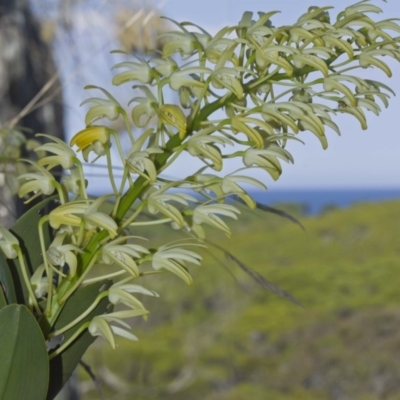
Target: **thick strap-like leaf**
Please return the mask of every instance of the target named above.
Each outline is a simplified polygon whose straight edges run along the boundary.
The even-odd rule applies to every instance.
[[[4,293],[3,287],[0,282],[0,310],[7,305],[7,301]]]
[[[0,284],[3,292],[8,304],[15,303],[17,302],[17,300],[13,280],[9,267],[7,260],[0,251]]]
[[[65,383],[69,378],[83,356],[89,346],[93,343],[95,339],[89,332],[85,331],[61,354],[51,360],[50,365],[50,385],[49,389],[48,400],[53,399],[61,389]],[[87,309],[94,301],[99,294],[102,287],[102,291],[107,289],[113,283],[110,281],[105,281],[86,286],[73,294],[66,303],[55,325],[56,330],[63,327],[75,319]],[[84,320],[75,327],[64,334],[64,341],[68,340],[83,323],[92,319],[95,315],[99,315],[105,313],[108,305],[110,304],[105,297],[100,303]]]
[[[49,376],[49,369],[48,356],[44,339],[41,331],[35,319],[28,309],[23,305],[12,304],[5,307],[0,310],[0,352],[1,356],[0,371],[0,400],[42,400],[46,399]]]
[[[38,229],[38,225],[40,218],[48,213],[55,198],[53,197],[45,200],[36,205],[29,210],[20,218],[19,218],[14,226],[10,231],[18,238],[22,250],[27,262],[28,272],[29,277],[43,262]],[[28,293],[22,278],[20,267],[19,263],[17,259],[7,260],[13,280],[16,296],[16,302],[26,304],[28,304]],[[47,223],[44,227],[44,236],[46,245],[50,244],[50,231]]]

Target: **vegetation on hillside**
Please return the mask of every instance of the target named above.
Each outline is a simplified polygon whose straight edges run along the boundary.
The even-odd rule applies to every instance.
[[[299,307],[264,290],[232,263],[224,259],[219,252],[205,253],[203,266],[190,268],[196,283],[190,287],[183,286],[175,277],[161,276],[154,288],[163,298],[148,305],[151,313],[148,321],[134,327],[141,341],[134,343],[121,341],[119,351],[113,351],[102,341],[97,341],[84,358],[98,377],[107,399],[217,400],[292,400],[359,399],[364,400],[397,399],[400,392],[398,353],[400,346],[400,298],[398,284],[400,269],[400,202],[360,204],[346,210],[335,210],[315,218],[302,218],[306,231],[279,217],[259,211],[251,212],[241,207],[242,217],[233,227],[233,237],[228,241],[217,234],[210,240],[227,248],[243,262],[253,267],[273,282],[293,294],[305,307]],[[148,228],[145,234],[155,245],[167,235],[182,238],[174,231],[161,228],[157,231]],[[86,373],[82,370],[84,400],[100,398]]]

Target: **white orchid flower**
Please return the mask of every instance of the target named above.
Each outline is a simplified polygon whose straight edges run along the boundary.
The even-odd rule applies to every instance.
[[[240,214],[240,211],[232,205],[222,204],[211,204],[207,205],[201,205],[195,208],[193,214],[193,224],[200,225],[204,223],[221,230],[229,237],[231,233],[230,230],[226,223],[219,217],[215,214],[226,216],[234,219],[238,219],[236,214]]]
[[[66,190],[76,195],[80,194],[81,183],[80,182],[82,178],[78,169],[73,167],[70,171],[70,175],[64,175],[62,179],[63,186],[67,189]],[[87,185],[87,180],[85,180],[84,185],[85,188]]]
[[[169,79],[169,84],[172,90],[178,91],[180,88],[185,87],[193,89],[195,88],[202,89],[206,86],[206,83],[201,81],[198,74],[210,74],[213,72],[211,69],[204,67],[189,67],[191,68],[181,69],[176,71],[172,73]]]
[[[187,123],[185,115],[179,106],[170,104],[164,104],[159,111],[159,115],[160,119],[164,124],[172,126],[178,129],[180,139],[184,138],[186,134]]]
[[[116,64],[112,69],[121,68],[127,68],[128,70],[120,73],[114,76],[112,83],[117,86],[124,83],[131,81],[139,81],[144,84],[152,83],[151,82],[153,79],[152,69],[147,62],[136,57],[139,62],[133,62],[129,61]]]
[[[151,158],[151,154],[160,154],[164,151],[158,148],[149,147],[142,150],[142,148],[148,138],[154,131],[153,129],[148,129],[138,138],[132,147],[126,159],[126,163],[130,172],[138,174],[146,178],[151,182],[155,182],[157,177],[157,172],[153,161]],[[146,170],[147,174],[144,173]]]
[[[176,62],[170,57],[166,57],[162,59],[158,58],[154,58],[150,61],[156,64],[153,68],[161,75],[165,77],[170,77],[170,75],[178,69],[178,66]]]
[[[238,78],[240,74],[238,67],[234,68],[228,68],[220,68],[215,70],[211,75],[211,82],[212,86],[218,89],[226,88],[231,92],[235,94],[238,99],[241,99],[243,96],[243,88]]]
[[[130,172],[139,174],[143,176],[147,179],[152,183],[156,182],[157,176],[157,172],[154,163],[151,158],[151,154],[159,154],[163,153],[163,150],[156,148],[148,148],[143,151],[131,151],[127,158],[127,165]],[[146,170],[147,174],[144,173]]]
[[[77,268],[78,263],[76,253],[82,253],[81,249],[75,245],[71,244],[62,244],[67,237],[67,233],[63,232],[57,234],[54,239],[47,251],[47,259],[51,265],[56,266],[63,268],[66,263],[69,269],[68,275],[71,277],[75,276]]]
[[[166,217],[170,218],[181,228],[186,224],[181,213],[176,207],[173,206],[168,202],[173,201],[179,203],[185,206],[188,206],[188,201],[194,202],[198,201],[194,197],[184,193],[164,193],[164,189],[162,188],[158,190],[151,193],[147,198],[147,206],[149,213],[154,215],[160,212],[166,216]]]
[[[129,105],[134,102],[140,103],[132,109],[132,119],[136,126],[141,127],[146,126],[152,117],[156,116],[158,106],[158,102],[154,95],[148,87],[140,85],[132,87],[140,89],[144,93],[145,97],[136,97],[130,100]],[[145,118],[142,117],[145,116]]]
[[[165,245],[160,247],[152,256],[152,266],[154,270],[166,269],[173,273],[186,282],[184,283],[190,284],[193,282],[192,278],[185,268],[185,261],[198,265],[200,265],[200,261],[202,260],[202,257],[196,253],[191,251],[174,246]]]
[[[55,155],[42,157],[38,160],[37,165],[41,167],[46,166],[50,169],[57,165],[61,165],[63,169],[69,169],[74,168],[75,164],[78,162],[76,156],[75,152],[63,141],[53,136],[42,134],[37,134],[36,136],[46,137],[54,142],[52,143],[46,143],[35,148],[34,150],[37,154],[43,151],[52,153]]]
[[[101,205],[109,196],[102,196],[94,201],[86,200],[73,201],[62,205],[51,211],[48,216],[50,225],[55,229],[59,229],[61,225],[74,226],[80,226],[83,220],[86,229],[92,230],[91,229],[101,228],[107,230],[111,238],[117,237],[117,232],[118,226],[114,220],[108,215],[102,212],[97,211]]]
[[[43,275],[45,271],[45,267],[42,263],[35,271],[32,275],[30,279],[30,282],[32,286],[32,288],[37,299],[41,299],[48,291],[49,283],[49,281],[47,277]]]
[[[163,56],[166,57],[170,56],[175,53],[180,52],[181,56],[187,55],[192,55],[195,51],[197,42],[195,37],[191,34],[186,32],[172,31],[164,34],[160,35],[160,37],[167,37],[172,38],[163,46]]]
[[[8,230],[0,225],[0,248],[3,252],[6,258],[11,259],[15,259],[18,255],[16,248],[19,248],[19,242],[17,238]]]
[[[89,333],[93,336],[100,336],[107,340],[110,344],[114,350],[116,346],[114,335],[118,335],[125,338],[133,341],[137,341],[139,339],[136,336],[126,330],[119,327],[120,326],[111,325],[111,323],[116,323],[122,326],[127,329],[132,329],[123,319],[146,315],[149,313],[145,310],[126,310],[124,311],[119,311],[94,317],[90,323],[88,327]]]
[[[238,196],[242,200],[251,208],[253,209],[257,206],[254,201],[250,195],[241,187],[236,182],[241,182],[247,184],[258,187],[259,189],[266,190],[266,186],[262,183],[256,179],[247,176],[237,175],[229,175],[222,179],[221,187],[222,191],[225,195],[230,194],[234,194]]]
[[[243,157],[243,163],[248,167],[256,165],[262,168],[271,175],[274,180],[278,179],[282,171],[281,165],[278,159],[282,159],[286,162],[294,162],[292,155],[286,150],[275,144],[269,144],[268,148],[262,149],[256,149],[252,148],[247,150],[246,151]]]
[[[89,98],[83,101],[80,105],[90,104],[90,107],[86,114],[85,121],[85,125],[91,125],[95,122],[100,119],[106,118],[112,121],[116,120],[120,115],[120,114],[124,112],[123,109],[117,100],[106,90],[100,87],[93,85],[89,85],[84,88],[87,89],[97,89],[101,91],[106,95],[107,99],[99,98]]]
[[[102,247],[102,252],[101,259],[103,263],[109,265],[113,264],[119,266],[127,272],[134,277],[139,277],[139,270],[136,261],[142,257],[142,254],[147,254],[150,252],[146,248],[140,245],[136,244],[132,244],[122,243],[131,237],[121,237],[109,242]]]
[[[27,201],[30,201],[42,194],[47,195],[53,194],[56,189],[57,182],[54,176],[44,168],[39,166],[33,162],[29,160],[23,160],[34,166],[38,172],[29,172],[18,176],[17,178],[19,182],[25,182],[20,185],[18,192],[19,197],[23,197],[28,193],[32,192],[35,194]]]
[[[187,143],[187,148],[189,153],[193,156],[203,158],[207,158],[211,160],[216,171],[220,171],[222,169],[223,163],[221,152],[219,148],[216,144],[225,145],[233,145],[233,142],[224,136],[210,135],[216,128],[213,127],[204,129],[196,133],[190,137]]]

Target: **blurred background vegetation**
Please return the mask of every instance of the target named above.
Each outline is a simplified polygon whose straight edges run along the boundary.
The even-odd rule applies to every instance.
[[[400,266],[400,201],[371,204],[357,204],[347,209],[330,209],[318,216],[308,217],[298,215],[306,230],[302,231],[298,226],[277,216],[257,210],[253,212],[241,206],[242,220],[232,225],[232,240],[211,234],[210,240],[227,249],[244,263],[262,274],[275,284],[288,291],[303,304],[302,308],[263,289],[217,250],[203,252],[204,262],[202,267],[191,268],[195,283],[189,288],[173,276],[161,275],[156,288],[152,278],[152,286],[161,296],[146,304],[151,313],[148,321],[135,326],[134,331],[140,340],[136,343],[121,341],[116,352],[100,339],[91,347],[84,358],[99,380],[106,399],[173,399],[240,400],[255,399],[288,400],[297,399],[312,400],[349,399],[372,400],[385,399],[396,400],[400,398],[400,334],[398,329],[400,322],[399,282]],[[86,372],[80,369],[82,399],[99,399],[100,395]],[[166,227],[158,230],[143,229],[143,235],[150,238],[155,245],[161,243],[165,235],[183,238]],[[295,212],[297,208],[292,204],[290,211]]]

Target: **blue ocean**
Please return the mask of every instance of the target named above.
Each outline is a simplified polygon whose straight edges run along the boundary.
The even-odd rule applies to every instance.
[[[296,189],[260,191],[252,191],[251,194],[257,202],[272,206],[280,204],[296,204],[302,206],[305,214],[310,215],[317,215],[329,207],[346,208],[355,203],[370,202],[379,202],[400,199],[400,188],[389,188],[387,189],[317,189],[310,189],[300,190]]]

